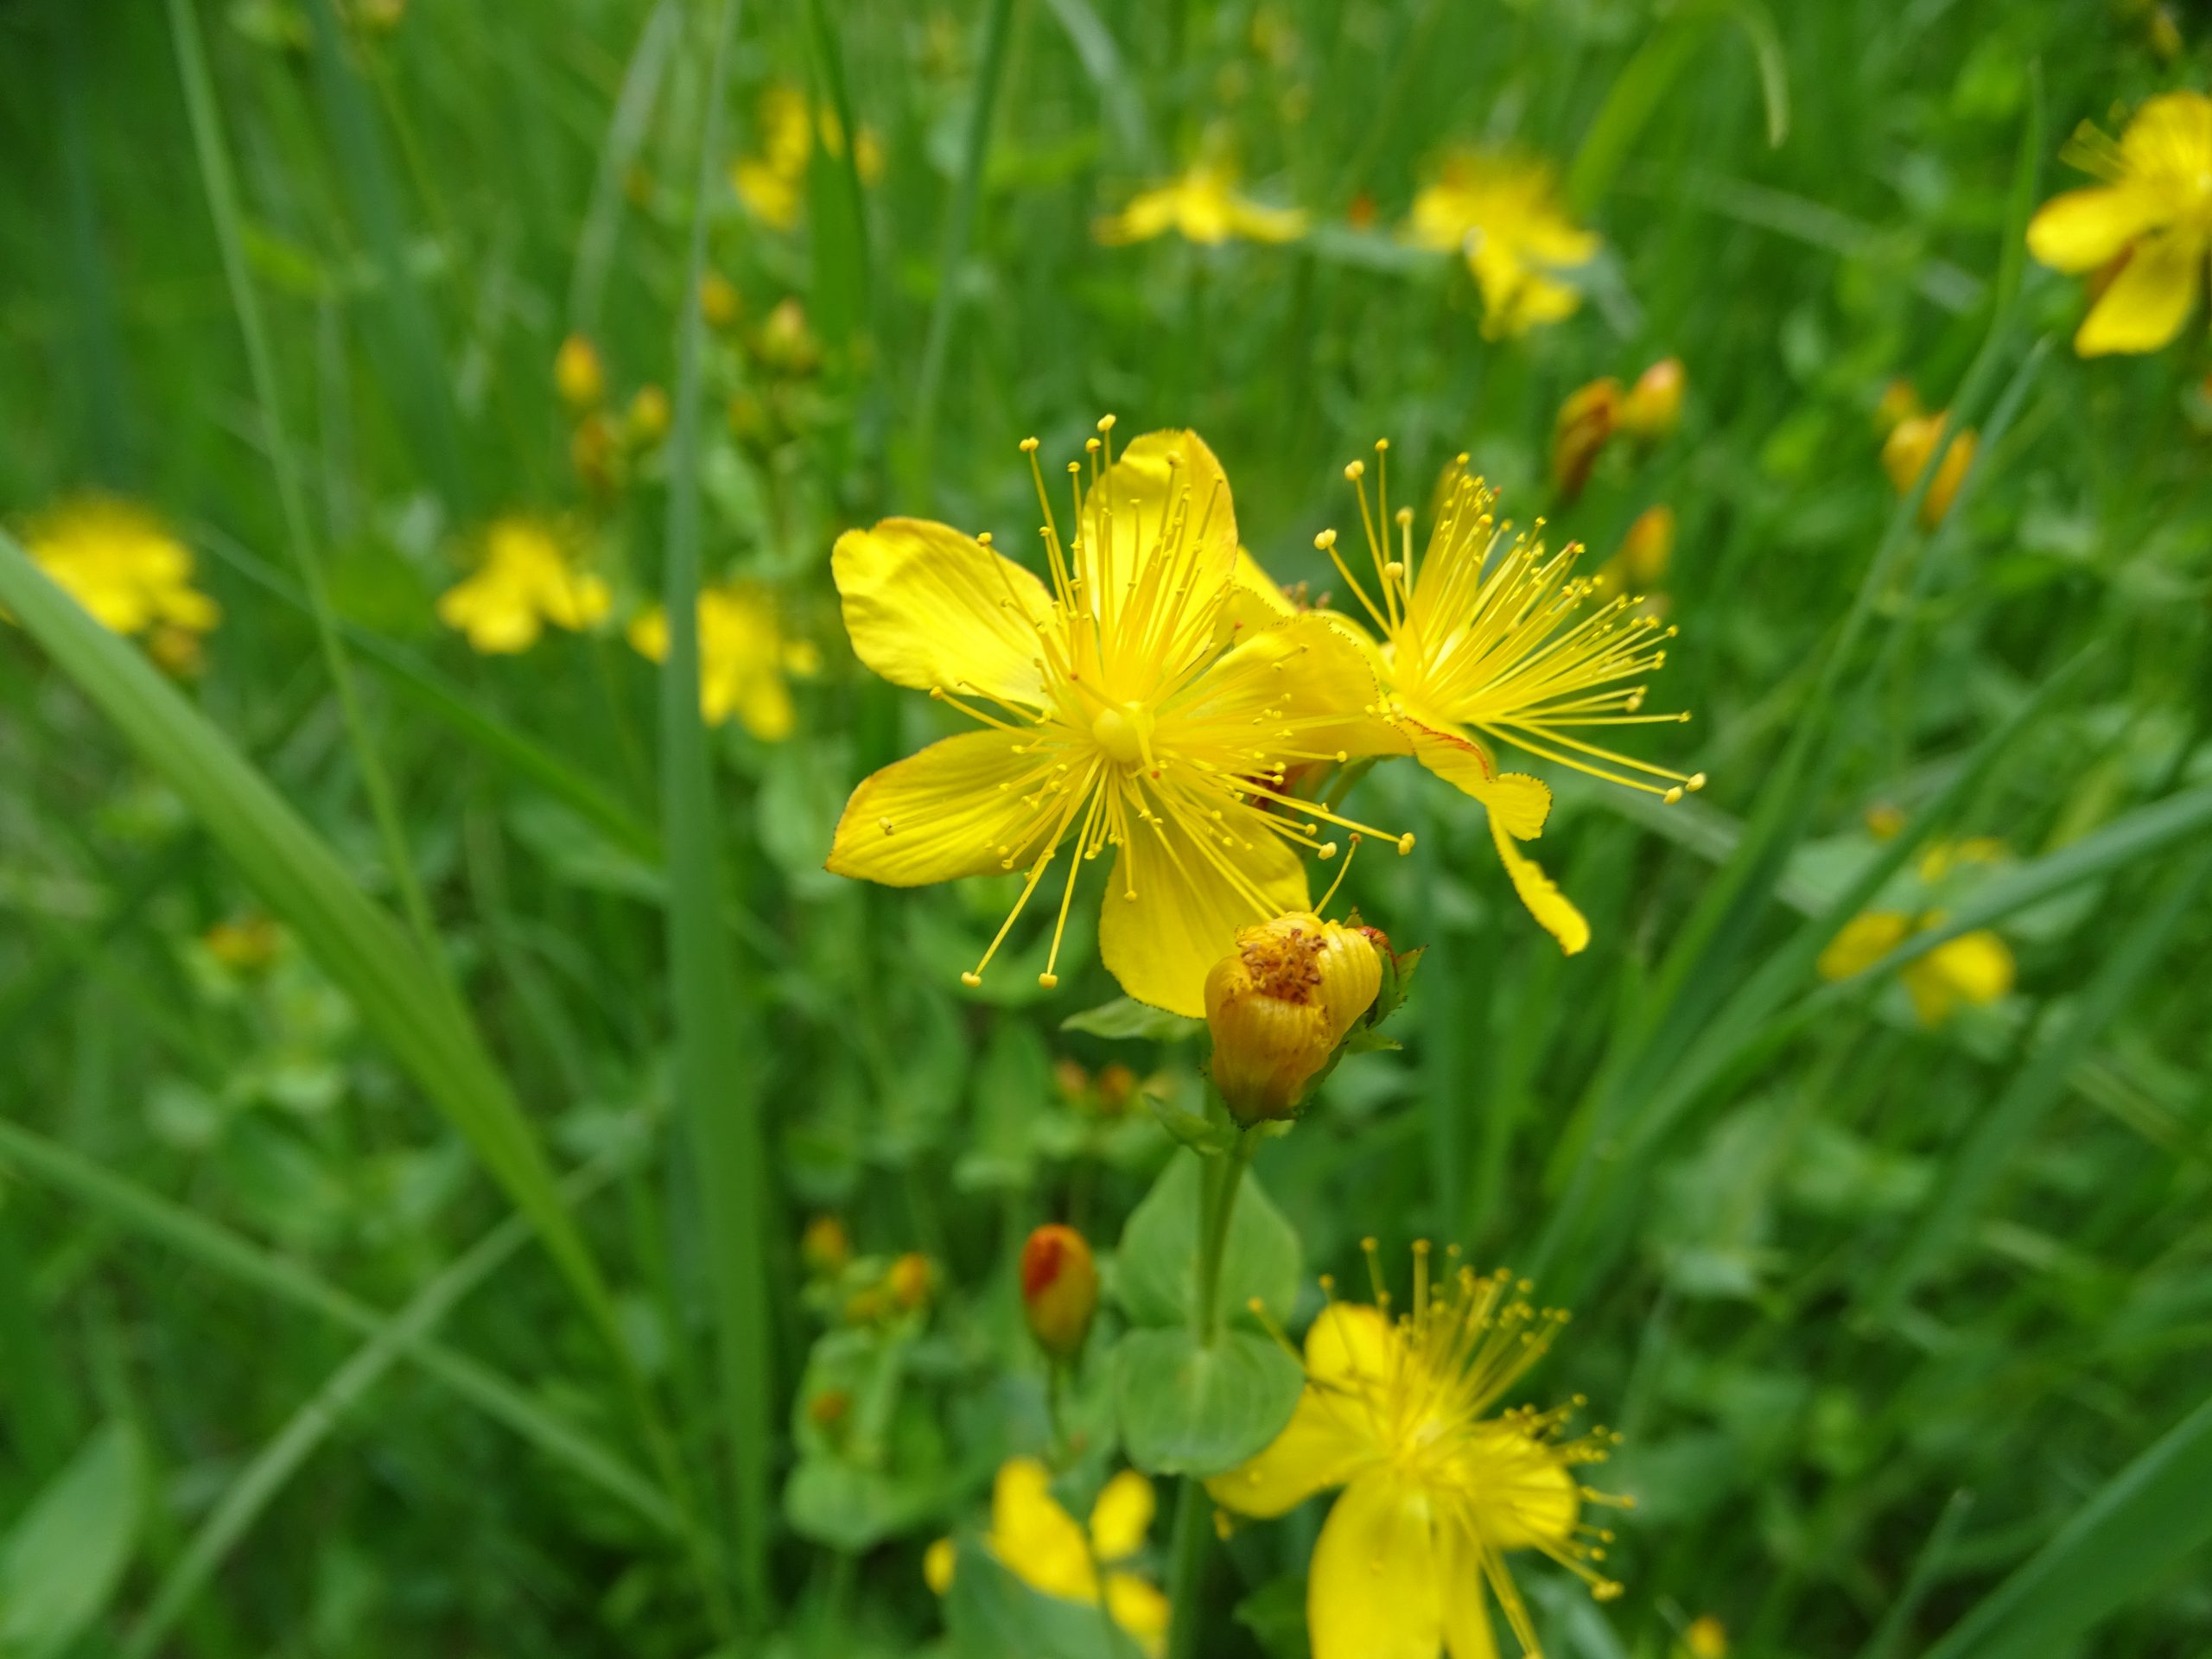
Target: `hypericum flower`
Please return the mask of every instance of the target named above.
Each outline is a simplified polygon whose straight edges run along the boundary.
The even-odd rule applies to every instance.
[[[1565,319],[1579,307],[1581,295],[1559,274],[1588,264],[1602,245],[1597,235],[1575,225],[1557,201],[1554,176],[1548,164],[1493,154],[1459,150],[1446,156],[1435,178],[1417,194],[1404,233],[1420,246],[1463,254],[1481,292],[1484,307],[1484,333],[1493,338],[1519,335],[1533,327]]]
[[[1382,639],[1376,658],[1400,747],[1370,753],[1410,752],[1425,767],[1484,804],[1498,854],[1523,904],[1570,955],[1587,945],[1587,922],[1516,842],[1540,836],[1550,810],[1551,791],[1534,776],[1502,772],[1489,744],[1506,741],[1539,758],[1675,802],[1706,781],[1595,746],[1578,734],[1591,727],[1688,721],[1688,714],[1644,715],[1643,676],[1661,667],[1674,629],[1637,609],[1637,595],[1624,594],[1592,604],[1599,582],[1573,574],[1583,547],[1572,542],[1554,555],[1541,540],[1495,518],[1497,493],[1467,470],[1464,454],[1447,468],[1436,493],[1439,514],[1419,561],[1414,552],[1411,509],[1389,507],[1386,441],[1377,443],[1377,499],[1371,512],[1361,461],[1345,467],[1357,493],[1377,593],[1372,595],[1341,556],[1333,530],[1316,537]]]
[[[1326,921],[1311,912],[1295,912],[1238,931],[1235,947],[1209,970],[1204,988],[1206,1015],[1213,1041],[1211,1074],[1231,1116],[1243,1125],[1294,1116],[1312,1080],[1376,999],[1382,972],[1376,946],[1363,930]]]
[[[193,587],[194,559],[190,550],[152,512],[134,504],[95,495],[59,505],[28,524],[24,542],[33,560],[100,624],[115,633],[130,636],[175,631],[188,638],[211,632],[221,618],[215,601]]]
[[[442,595],[436,612],[445,624],[465,633],[473,649],[483,654],[512,654],[524,651],[538,641],[546,623],[578,632],[601,620],[611,607],[611,592],[602,577],[579,567],[558,531],[541,519],[515,513],[495,520],[486,532],[480,568]]]
[[[1905,964],[1899,974],[1921,1025],[1930,1029],[1942,1026],[1961,1004],[1988,1006],[2010,993],[2015,979],[2015,958],[2001,938],[1991,930],[1975,930],[1952,938]],[[1815,965],[1823,979],[1847,980],[1866,970],[1916,933],[1942,925],[1944,913],[1933,910],[1916,918],[1897,911],[1866,912],[1852,919],[1824,949]]]
[[[734,713],[749,733],[765,741],[780,741],[791,736],[797,720],[788,680],[809,677],[820,671],[820,653],[812,642],[785,634],[771,595],[758,585],[741,581],[702,589],[697,602],[702,715],[709,725],[720,726]],[[633,620],[627,632],[632,646],[655,663],[664,663],[669,648],[665,611],[655,605]]]
[[[832,561],[849,634],[860,659],[889,681],[931,692],[986,728],[945,739],[862,781],[843,812],[827,865],[833,872],[902,887],[1017,869],[1027,875],[1007,921],[964,982],[973,987],[1063,850],[1068,870],[1042,983],[1051,988],[1078,870],[1109,846],[1118,849],[1099,928],[1103,961],[1131,997],[1189,1015],[1204,1013],[1204,977],[1246,925],[1308,903],[1300,848],[1332,858],[1338,843],[1317,839],[1322,822],[1359,831],[1367,827],[1292,792],[1289,773],[1368,745],[1378,696],[1373,668],[1346,630],[1322,615],[1289,616],[1252,628],[1249,590],[1235,581],[1239,543],[1227,479],[1213,454],[1194,432],[1152,433],[1112,456],[1109,416],[1092,445],[1088,490],[1080,463],[1070,463],[1076,526],[1071,545],[1060,538],[1030,439],[1025,442],[1040,503],[1051,588],[988,545],[940,524],[893,518],[840,537]]]
[[[2152,98],[2135,113],[2117,144],[2088,122],[2078,128],[2063,153],[2065,160],[2105,182],[2060,194],[2044,205],[2027,226],[2027,246],[2038,262],[2063,272],[2109,271],[2107,280],[2076,333],[2075,346],[2081,356],[2157,351],[2177,336],[2205,283],[2208,255],[2212,255],[2212,100],[2196,92],[2175,92]]]
[[[1431,1659],[1446,1647],[1454,1659],[1494,1656],[1486,1588],[1528,1655],[1540,1649],[1504,1557],[1513,1551],[1536,1548],[1577,1573],[1602,1601],[1621,1588],[1597,1569],[1612,1534],[1582,1522],[1585,1504],[1630,1505],[1581,1484],[1576,1470],[1604,1459],[1618,1437],[1600,1427],[1567,1440],[1565,1426],[1581,1397],[1554,1409],[1493,1408],[1549,1348],[1567,1314],[1535,1309],[1526,1299],[1531,1285],[1503,1270],[1479,1276],[1449,1251],[1444,1284],[1431,1285],[1429,1247],[1415,1244],[1412,1302],[1394,1320],[1371,1238],[1365,1243],[1376,1305],[1331,1301],[1307,1333],[1302,1357],[1306,1383],[1290,1421],[1274,1441],[1245,1465],[1208,1481],[1208,1491],[1224,1509],[1256,1519],[1279,1516],[1319,1491],[1342,1486],[1315,1546],[1308,1578],[1308,1625],[1313,1659]]]
[[[1270,208],[1236,194],[1234,175],[1218,166],[1199,164],[1177,177],[1138,194],[1120,213],[1100,218],[1093,226],[1095,239],[1109,246],[1153,239],[1172,230],[1187,241],[1202,245],[1219,245],[1235,238],[1275,244],[1294,240],[1304,233],[1309,219],[1302,210]]]
[[[1641,443],[1654,443],[1669,435],[1678,426],[1686,386],[1686,370],[1679,359],[1669,357],[1649,365],[1629,390],[1620,404],[1618,429]]]
[[[1169,1604],[1156,1586],[1126,1567],[1142,1548],[1157,1505],[1151,1483],[1134,1470],[1123,1470],[1107,1482],[1092,1507],[1087,1534],[1052,1494],[1048,1469],[1034,1458],[1014,1458],[1001,1467],[994,1484],[991,1529],[985,1541],[992,1554],[1032,1588],[1062,1599],[1104,1607],[1113,1620],[1152,1659],[1164,1651],[1169,1618]],[[938,1595],[949,1592],[957,1571],[957,1549],[950,1539],[932,1543],[925,1558],[925,1577]]]
[[[593,409],[603,400],[606,390],[606,377],[603,365],[594,344],[582,334],[571,334],[563,339],[555,358],[554,374],[556,387],[564,402],[579,412]]]
[[[1929,415],[1909,414],[1896,422],[1885,442],[1880,459],[1898,496],[1908,494],[1942,435],[1948,419],[1948,410]],[[1971,428],[1962,429],[1947,449],[1923,497],[1918,516],[1923,525],[1932,529],[1946,516],[1974,461],[1979,436]]]
[[[1020,1286],[1025,1319],[1033,1338],[1053,1358],[1065,1362],[1081,1350],[1097,1306],[1099,1282],[1093,1254],[1083,1235],[1065,1224],[1050,1224],[1035,1228],[1026,1242],[1020,1260]]]
[[[802,207],[811,149],[817,130],[825,151],[834,157],[843,155],[842,134],[833,111],[824,109],[817,118],[805,94],[795,86],[778,82],[764,89],[757,108],[760,153],[738,159],[729,168],[733,188],[753,215],[776,230],[789,230],[797,224]],[[860,129],[854,164],[863,183],[872,183],[881,173],[883,158],[880,145],[865,125]]]

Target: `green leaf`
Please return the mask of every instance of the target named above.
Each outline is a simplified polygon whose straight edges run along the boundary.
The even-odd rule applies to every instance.
[[[1239,1139],[1239,1130],[1230,1122],[1193,1113],[1147,1090],[1143,1097],[1154,1119],[1180,1144],[1203,1154],[1225,1154],[1232,1149]]]
[[[1179,1153],[1171,1160],[1125,1225],[1116,1257],[1116,1294],[1131,1323],[1141,1326],[1188,1325],[1196,1292],[1201,1160],[1192,1154]],[[1301,1248],[1296,1233],[1268,1199],[1255,1175],[1245,1176],[1230,1218],[1222,1268],[1218,1302],[1225,1319],[1252,1325],[1248,1306],[1255,1297],[1277,1323],[1287,1322],[1296,1299],[1302,1264]]]
[[[2204,1497],[2212,1483],[2212,1400],[2208,1400],[2092,1497],[2045,1546],[1978,1604],[1925,1654],[1925,1659],[2027,1659],[2070,1649],[2077,1637],[2212,1539],[2212,1506]]]
[[[1112,1360],[1116,1409],[1128,1454],[1135,1465],[1154,1476],[1185,1474],[1204,1478],[1234,1468],[1262,1450],[1288,1421],[1304,1385],[1303,1369],[1273,1338],[1243,1330],[1224,1329],[1211,1346],[1201,1346],[1187,1325],[1130,1330],[1115,1344]]]
[[[1194,1036],[1205,1022],[1147,1005],[1124,996],[1070,1016],[1061,1021],[1061,1029],[1114,1039],[1139,1039],[1174,1042]]]
[[[127,1565],[141,1519],[143,1478],[138,1445],[125,1425],[113,1421],[97,1432],[67,1466],[47,1483],[0,1545],[0,1651],[12,1659],[40,1659],[63,1652],[80,1639],[105,1608]]]

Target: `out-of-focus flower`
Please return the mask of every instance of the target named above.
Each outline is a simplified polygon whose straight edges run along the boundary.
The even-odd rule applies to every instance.
[[[895,1259],[886,1276],[886,1288],[899,1307],[910,1311],[919,1309],[928,1304],[935,1281],[934,1268],[927,1256],[910,1250]]]
[[[1098,1277],[1092,1251],[1081,1234],[1064,1224],[1050,1224],[1036,1228],[1026,1241],[1020,1262],[1020,1285],[1025,1318],[1033,1339],[1054,1359],[1065,1362],[1079,1353],[1095,1314],[1098,1299]]]
[[[2015,976],[2014,958],[2001,938],[1990,930],[1976,930],[1950,939],[1904,965],[1899,975],[1921,1023],[1930,1029],[1942,1025],[1961,1003],[1982,1006],[1997,1001],[2012,990]],[[1820,975],[1829,981],[1847,980],[1866,970],[1916,933],[1940,925],[1944,918],[1942,912],[1930,912],[1916,918],[1897,911],[1872,911],[1854,918],[1831,940],[1816,962]]]
[[[1686,369],[1679,359],[1669,357],[1653,363],[1643,371],[1621,402],[1617,423],[1618,430],[1640,443],[1653,444],[1670,435],[1679,424],[1686,388]]]
[[[641,449],[652,448],[665,437],[671,423],[671,406],[667,392],[658,385],[649,383],[640,387],[632,398],[626,415],[625,438],[632,448]]]
[[[754,353],[763,365],[782,374],[797,377],[810,374],[819,365],[820,348],[808,322],[805,308],[795,296],[787,296],[772,308],[758,330],[753,344]]]
[[[1376,1000],[1382,974],[1376,945],[1359,930],[1324,920],[1310,912],[1293,912],[1237,932],[1235,947],[1215,964],[1205,979],[1205,1001],[1213,1045],[1210,1072],[1232,1117],[1243,1125],[1294,1116],[1309,1084]]]
[[[1378,217],[1378,208],[1373,195],[1364,189],[1356,193],[1347,205],[1345,214],[1346,221],[1354,231],[1365,232],[1374,227]]]
[[[1897,422],[1882,447],[1882,463],[1897,494],[1908,494],[1942,436],[1948,419],[1948,410],[1929,415],[1911,415]],[[1947,514],[1973,462],[1979,438],[1974,429],[1965,429],[1948,447],[1923,496],[1918,514],[1922,524],[1931,528],[1939,524]]]
[[[215,601],[194,587],[194,557],[188,548],[154,513],[133,503],[94,495],[63,504],[33,520],[26,528],[25,545],[32,559],[105,628],[125,636],[179,634],[192,641],[216,627],[222,613]]]
[[[1497,493],[1467,471],[1465,454],[1448,467],[1435,495],[1438,513],[1425,552],[1414,561],[1411,508],[1389,509],[1386,443],[1377,443],[1376,501],[1370,503],[1363,461],[1344,469],[1358,493],[1372,569],[1365,581],[1355,575],[1330,530],[1317,538],[1382,640],[1372,657],[1384,681],[1395,747],[1381,744],[1366,753],[1410,753],[1425,767],[1485,804],[1497,850],[1522,903],[1569,955],[1586,948],[1590,929],[1579,911],[1516,843],[1540,836],[1552,804],[1549,788],[1532,775],[1501,772],[1490,744],[1507,741],[1538,757],[1673,802],[1706,781],[1595,746],[1584,734],[1595,726],[1683,722],[1687,714],[1645,715],[1643,676],[1664,665],[1663,643],[1676,631],[1631,609],[1626,594],[1592,606],[1597,579],[1573,575],[1582,549],[1572,542],[1558,553],[1495,517]],[[1357,630],[1348,617],[1335,625]]]
[[[438,601],[437,615],[448,626],[464,633],[473,649],[483,654],[513,654],[535,645],[547,623],[571,631],[582,631],[605,617],[611,607],[611,594],[604,579],[578,565],[557,530],[543,520],[516,513],[495,520],[485,533],[483,559],[477,571],[446,592]]]
[[[1555,417],[1549,467],[1553,488],[1563,501],[1571,501],[1580,493],[1599,456],[1614,432],[1621,410],[1622,391],[1618,380],[1607,376],[1578,388],[1563,401]]]
[[[1886,841],[1893,838],[1905,828],[1907,818],[1902,809],[1891,803],[1878,803],[1867,808],[1864,815],[1864,821],[1869,832],[1878,840]]]
[[[1138,194],[1120,213],[1102,217],[1093,224],[1094,238],[1103,245],[1120,245],[1151,239],[1172,231],[1195,245],[1216,246],[1235,238],[1271,243],[1292,242],[1303,234],[1309,220],[1302,210],[1268,207],[1236,194],[1235,175],[1217,165],[1199,164],[1178,177]]]
[[[843,1270],[852,1255],[851,1242],[846,1228],[836,1216],[823,1214],[811,1217],[803,1232],[800,1243],[800,1257],[810,1274],[820,1278],[834,1278]]]
[[[219,963],[235,973],[253,973],[268,966],[276,957],[284,943],[283,931],[267,915],[256,912],[213,923],[201,936],[202,945]]]
[[[1923,854],[1919,865],[1919,879],[1930,885],[1940,881],[1955,870],[1967,867],[1993,864],[2004,861],[2010,855],[2003,840],[1991,836],[1973,836],[1956,841],[1941,841],[1932,843]]]
[[[1876,429],[1885,437],[1891,433],[1904,421],[1921,413],[1921,404],[1916,390],[1909,380],[1898,376],[1887,383],[1878,403],[1875,413]]]
[[[1118,848],[1100,922],[1101,956],[1130,996],[1184,1014],[1203,1014],[1205,977],[1245,925],[1308,904],[1300,847],[1330,858],[1337,844],[1316,839],[1321,823],[1366,828],[1287,789],[1290,769],[1362,745],[1377,696],[1374,670],[1352,637],[1334,620],[1313,613],[1243,627],[1235,517],[1226,474],[1196,433],[1169,431],[1141,437],[1114,458],[1108,421],[1089,490],[1077,474],[1075,534],[1044,528],[1052,588],[987,544],[942,524],[896,518],[840,537],[832,559],[848,630],[860,659],[893,683],[924,690],[978,721],[983,729],[945,739],[862,781],[836,830],[830,870],[902,887],[1017,869],[1027,875],[1007,922],[964,982],[974,986],[1058,855],[1069,872],[1041,983],[1051,988],[1077,871],[1109,847]],[[1049,520],[1052,512],[1030,439],[1033,477]]]
[[[718,270],[709,270],[702,276],[699,296],[702,318],[709,326],[719,329],[729,327],[736,322],[742,312],[742,301],[737,288]]]
[[[751,734],[766,741],[780,741],[791,735],[797,718],[788,684],[791,677],[810,677],[820,670],[820,654],[813,643],[785,634],[769,593],[753,583],[735,582],[701,590],[697,608],[702,717],[711,725],[720,725],[734,714]],[[627,635],[632,646],[656,664],[666,662],[669,632],[664,611],[657,605],[637,616]]]
[[[1645,509],[1630,525],[1620,547],[1595,575],[1592,592],[1596,596],[1609,599],[1619,594],[1646,595],[1663,580],[1669,569],[1676,537],[1676,518],[1672,508],[1662,503]]]
[[[618,491],[627,479],[626,460],[614,424],[604,410],[594,409],[582,415],[571,435],[569,448],[571,461],[582,483],[596,496],[608,496]]]
[[[2043,264],[2063,272],[2112,272],[2075,334],[2075,346],[2081,356],[2157,351],[2176,339],[2205,284],[2208,255],[2212,255],[2212,99],[2195,92],[2174,92],[2151,98],[2138,111],[2116,144],[2088,122],[2079,127],[2063,154],[2067,161],[2104,182],[2060,194],[2044,205],[2027,226],[2028,249]]]
[[[1541,162],[1501,155],[1463,150],[1446,156],[1433,180],[1417,194],[1404,234],[1414,245],[1463,255],[1478,284],[1484,304],[1484,332],[1493,338],[1513,336],[1570,315],[1580,304],[1580,294],[1562,275],[1591,262],[1602,245],[1599,236],[1575,225],[1558,200],[1552,168]]]
[[[995,1558],[1031,1587],[1051,1597],[1104,1608],[1115,1623],[1152,1659],[1164,1652],[1169,1619],[1169,1603],[1154,1586],[1126,1566],[1142,1548],[1157,1505],[1152,1485],[1141,1474],[1125,1469],[1108,1481],[1093,1505],[1087,1533],[1052,1495],[1046,1466],[1033,1458],[1016,1458],[1001,1465],[994,1485],[991,1528],[984,1544]],[[938,1595],[948,1593],[957,1574],[957,1550],[950,1538],[931,1544],[923,1560],[925,1580]]]
[[[1727,1659],[1730,1644],[1726,1627],[1717,1617],[1707,1613],[1692,1621],[1684,1632],[1681,1645],[1686,1659]]]
[[[827,1430],[836,1428],[849,1416],[853,1402],[849,1391],[834,1388],[822,1390],[810,1397],[806,1404],[807,1415],[816,1427]]]
[[[836,158],[843,155],[842,133],[833,111],[825,108],[817,118],[804,92],[788,84],[776,83],[763,90],[757,109],[758,152],[734,162],[729,173],[733,189],[755,217],[776,230],[790,230],[797,225],[804,202],[808,166],[817,130],[826,153]],[[881,144],[867,127],[861,126],[855,151],[854,164],[862,183],[873,183],[882,171]]]
[[[581,412],[594,409],[605,397],[607,383],[604,365],[595,345],[584,334],[573,333],[564,339],[556,353],[554,365],[554,379],[558,394],[572,410]]]
[[[1095,1080],[1095,1095],[1102,1116],[1117,1116],[1129,1109],[1138,1097],[1139,1080],[1130,1066],[1119,1062],[1111,1062],[1101,1069]]]
[[[1271,1519],[1326,1489],[1343,1488],[1324,1525],[1309,1567],[1307,1611],[1313,1659],[1373,1659],[1373,1656],[1494,1656],[1485,1592],[1494,1596],[1526,1654],[1539,1651],[1529,1618],[1505,1561],[1509,1553],[1535,1548],[1578,1574],[1601,1601],[1618,1595],[1621,1586],[1599,1570],[1612,1534],[1581,1520],[1585,1503],[1610,1502],[1580,1484],[1578,1469],[1605,1459],[1618,1437],[1599,1427],[1572,1440],[1563,1437],[1573,1408],[1491,1409],[1549,1348],[1567,1315],[1529,1305],[1528,1281],[1455,1266],[1442,1286],[1431,1287],[1428,1247],[1415,1245],[1414,1295],[1395,1321],[1382,1307],[1332,1300],[1311,1327],[1303,1347],[1306,1384],[1291,1421],[1272,1445],[1243,1466],[1206,1482],[1217,1503],[1239,1515]]]

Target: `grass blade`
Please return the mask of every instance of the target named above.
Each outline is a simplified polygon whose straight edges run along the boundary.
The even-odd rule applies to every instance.
[[[624,182],[643,143],[664,72],[681,35],[680,15],[674,0],[658,0],[642,29],[625,74],[595,172],[592,194],[579,239],[569,302],[569,327],[589,337],[596,337],[609,268],[626,201]]]
[[[2046,1545],[1983,1599],[1923,1655],[1925,1659],[2028,1659],[2068,1650],[2072,1641],[2212,1538],[2212,1506],[2203,1496],[2212,1485],[2212,1400],[2206,1401],[2097,1492]]]
[[[663,600],[669,625],[669,652],[660,686],[661,766],[669,893],[666,916],[675,1018],[677,1096],[691,1139],[708,1238],[731,1478],[740,1598],[748,1617],[764,1622],[769,1605],[767,1569],[773,1354],[766,1262],[768,1188],[756,1068],[747,1057],[753,1015],[719,923],[722,902],[713,785],[702,711],[696,606],[701,569],[701,436],[703,327],[698,290],[706,262],[707,218],[719,160],[721,113],[738,0],[722,0],[702,125],[683,309],[680,314]]]
[[[390,1318],[283,1255],[270,1251],[44,1136],[0,1119],[0,1159],[94,1210],[105,1220],[162,1243],[251,1288],[374,1338],[396,1328]],[[671,1535],[682,1532],[682,1519],[664,1496],[615,1452],[569,1423],[544,1411],[524,1389],[496,1371],[433,1340],[425,1331],[406,1336],[404,1355],[453,1393]]]

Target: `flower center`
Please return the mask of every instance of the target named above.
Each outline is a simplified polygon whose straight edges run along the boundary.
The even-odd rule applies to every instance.
[[[1121,766],[1132,769],[1142,765],[1154,722],[1150,713],[1138,705],[1130,704],[1104,708],[1092,719],[1091,735],[1101,749]]]

